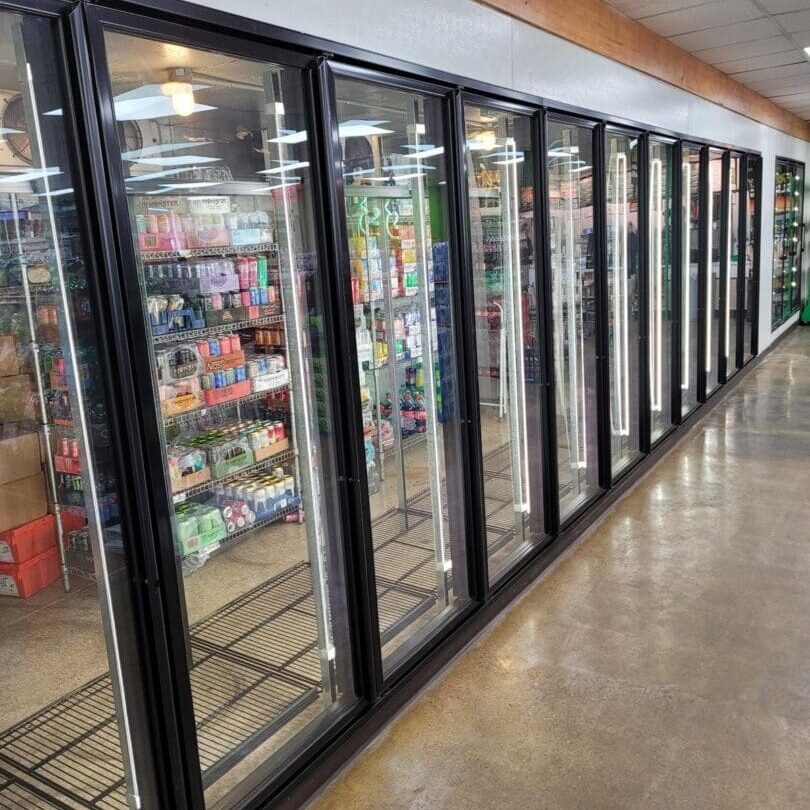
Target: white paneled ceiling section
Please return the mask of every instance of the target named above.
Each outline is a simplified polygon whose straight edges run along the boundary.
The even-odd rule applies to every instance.
[[[810,0],[712,0],[708,2],[697,0],[607,0],[611,6],[759,93],[806,120],[810,120],[810,58],[804,49],[810,47]]]

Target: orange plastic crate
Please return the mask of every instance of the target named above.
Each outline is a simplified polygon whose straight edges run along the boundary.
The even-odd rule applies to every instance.
[[[56,549],[53,548],[21,564],[0,563],[0,596],[10,596],[24,599],[29,598],[50,585],[60,577],[59,557]]]
[[[56,547],[57,537],[55,515],[49,514],[4,532],[0,533],[0,564],[8,563],[17,565]],[[62,511],[62,519],[63,533],[65,537],[69,532],[80,528],[85,525],[85,519],[81,516],[69,511]]]

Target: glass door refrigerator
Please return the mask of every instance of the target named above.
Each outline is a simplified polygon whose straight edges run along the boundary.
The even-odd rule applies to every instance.
[[[728,200],[727,204],[728,218],[726,228],[726,261],[724,291],[724,343],[722,355],[725,379],[729,379],[737,370],[737,353],[740,322],[740,287],[742,283],[742,252],[741,229],[742,179],[741,175],[742,157],[738,154],[731,153],[729,157],[728,180]]]
[[[779,326],[801,307],[801,270],[803,229],[802,224],[804,185],[804,165],[777,158],[775,174],[773,259],[772,274],[772,328]]]
[[[608,312],[608,347],[611,456],[611,469],[614,477],[619,475],[641,455],[640,417],[640,288],[641,256],[639,246],[639,135],[607,129],[606,133],[605,164],[606,265]]]
[[[506,572],[516,558],[544,536],[542,461],[542,426],[540,331],[535,237],[533,120],[531,115],[507,111],[469,100],[464,105],[464,153],[467,188],[466,210],[470,256],[472,261],[480,429],[483,454],[484,506],[490,583]]]
[[[758,321],[759,231],[760,178],[761,158],[748,154],[744,158],[744,195],[743,199],[744,211],[744,268],[742,282],[742,345],[739,365],[743,367],[753,356],[755,351],[756,325]]]
[[[650,138],[649,143],[649,205],[648,264],[649,269],[648,288],[648,374],[650,418],[650,437],[652,444],[663,436],[672,425],[672,402],[673,328],[675,320],[674,299],[673,218],[676,201],[674,194],[675,164],[674,160],[675,146],[672,142]]]
[[[708,174],[705,180],[707,184],[706,261],[705,285],[703,290],[704,310],[703,333],[703,364],[704,396],[709,397],[720,384],[719,366],[720,348],[721,308],[722,259],[725,252],[723,241],[723,228],[724,210],[728,201],[724,179],[724,151],[710,148],[708,152]]]
[[[687,415],[698,406],[699,349],[699,303],[700,299],[701,257],[704,227],[703,163],[701,147],[684,144],[682,148],[681,182],[682,206],[680,289],[680,360],[681,416]]]
[[[594,227],[594,128],[572,120],[556,120],[550,117],[547,123],[547,153],[549,237],[549,256],[553,309],[553,362],[555,386],[557,468],[560,523],[568,522],[599,493],[599,458],[597,372],[597,303],[595,269],[596,245]]]
[[[334,64],[334,109],[341,167],[342,209],[345,213],[345,258],[343,282],[350,286],[355,332],[356,364],[352,370],[361,406],[361,426],[365,448],[368,524],[373,553],[383,671],[386,676],[412,655],[469,598],[466,568],[463,461],[457,397],[457,375],[453,323],[453,261],[450,248],[445,98],[422,87],[412,89],[382,75],[357,79],[348,67]]]
[[[177,611],[172,627],[181,643],[176,676],[193,710],[191,767],[197,766],[207,805],[231,805],[256,771],[267,774],[354,697],[348,640],[331,400],[331,385],[317,243],[318,231],[303,60],[256,47],[218,36],[215,43],[185,28],[138,20],[138,36],[119,29],[115,13],[109,13],[95,58],[108,80],[105,88],[116,124],[106,130],[109,170],[126,197],[117,201],[126,301],[141,380],[140,401],[155,480],[149,482],[155,502],[166,516],[157,533],[167,574],[166,597]]]

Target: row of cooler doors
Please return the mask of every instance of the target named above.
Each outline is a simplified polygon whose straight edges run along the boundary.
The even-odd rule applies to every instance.
[[[55,299],[59,326],[53,349],[66,367],[77,453],[71,468],[80,480],[110,670],[53,705],[95,707],[107,720],[58,739],[50,759],[14,770],[59,801],[89,807],[112,795],[116,806],[156,806],[170,792],[173,805],[234,806],[397,682],[437,636],[464,619],[752,356],[755,346],[760,161],[750,156],[545,113],[329,62],[312,69],[308,58],[264,46],[90,5],[81,12],[91,61],[68,61],[82,77],[84,119],[68,104],[57,28],[50,18],[3,12],[16,57],[26,55],[19,129],[28,133],[26,166],[3,191],[10,279],[35,306]],[[78,133],[97,128],[86,195],[80,195]],[[59,782],[45,771],[66,755],[84,757],[79,775]],[[103,733],[114,738],[114,753],[100,764],[99,748],[82,742]],[[53,706],[26,725],[46,737]],[[135,675],[160,671],[160,689]],[[107,498],[126,492],[115,510],[100,508]],[[153,767],[156,754],[184,777]]]

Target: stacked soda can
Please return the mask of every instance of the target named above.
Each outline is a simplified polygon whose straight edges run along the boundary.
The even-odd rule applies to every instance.
[[[241,365],[234,368],[216,372],[211,372],[201,375],[200,380],[200,384],[203,390],[217,389],[226,387],[244,381],[248,379],[248,369],[246,365]]]
[[[284,355],[279,354],[254,356],[247,364],[248,372],[248,377],[252,378],[282,371],[286,368],[286,360]]]
[[[241,351],[241,337],[237,334],[229,334],[197,341],[196,346],[200,356],[206,359],[225,356]]]
[[[279,466],[270,471],[251,474],[219,486],[216,491],[221,506],[228,506],[232,509],[235,504],[245,504],[249,512],[253,512],[260,518],[264,519],[297,504],[297,496],[294,478],[288,474]]]

